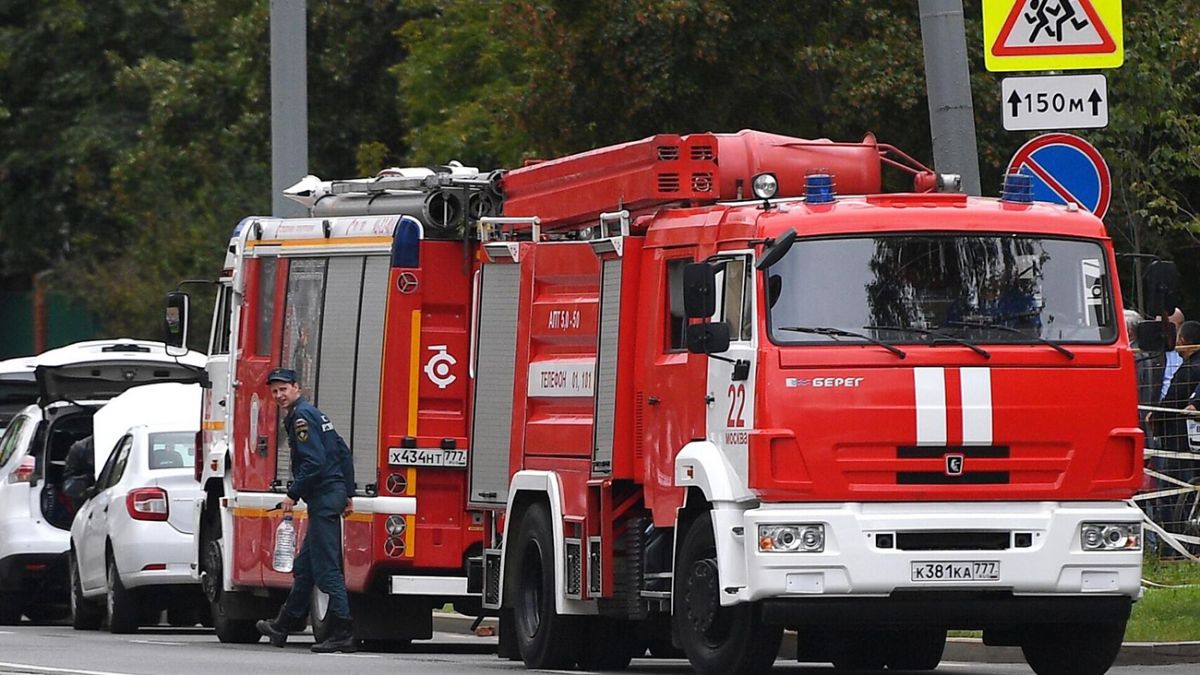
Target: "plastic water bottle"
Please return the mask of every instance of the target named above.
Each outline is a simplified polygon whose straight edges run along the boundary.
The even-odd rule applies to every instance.
[[[272,566],[275,571],[283,573],[289,573],[293,570],[295,551],[295,528],[293,522],[293,517],[290,513],[284,515],[282,520],[276,528]]]

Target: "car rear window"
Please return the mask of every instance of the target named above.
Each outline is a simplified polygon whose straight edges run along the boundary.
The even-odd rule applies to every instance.
[[[191,432],[165,432],[149,434],[149,469],[170,469],[190,467],[194,464],[195,446],[194,448],[195,435]]]

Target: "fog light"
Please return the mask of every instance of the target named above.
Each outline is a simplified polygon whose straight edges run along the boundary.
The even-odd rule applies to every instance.
[[[760,552],[821,552],[824,548],[824,526],[819,524],[798,524],[794,525],[758,525],[758,547]]]
[[[1083,551],[1133,551],[1140,550],[1142,545],[1142,529],[1140,523],[1082,523],[1081,528],[1081,540]]]
[[[778,182],[775,175],[771,173],[763,173],[754,176],[752,179],[752,189],[755,196],[759,199],[770,199],[774,197],[778,190]]]

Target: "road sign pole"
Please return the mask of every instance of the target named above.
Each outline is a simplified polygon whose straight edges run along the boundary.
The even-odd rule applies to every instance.
[[[976,135],[967,56],[962,0],[920,0],[919,4],[935,169],[940,172],[961,174],[964,192],[973,195],[981,195]]]
[[[283,191],[308,173],[307,71],[306,64],[306,9],[304,0],[270,0],[270,40],[272,163],[272,214],[279,217],[308,215],[304,207],[285,197]]]

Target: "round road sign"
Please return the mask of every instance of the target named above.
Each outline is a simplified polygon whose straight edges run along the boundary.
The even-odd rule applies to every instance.
[[[1111,176],[1106,163],[1100,153],[1088,142],[1072,134],[1053,133],[1039,136],[1026,143],[1013,156],[1006,173],[1018,172],[1032,176],[1034,200],[1066,204],[1072,202],[1102,218],[1107,211],[1111,196]]]

